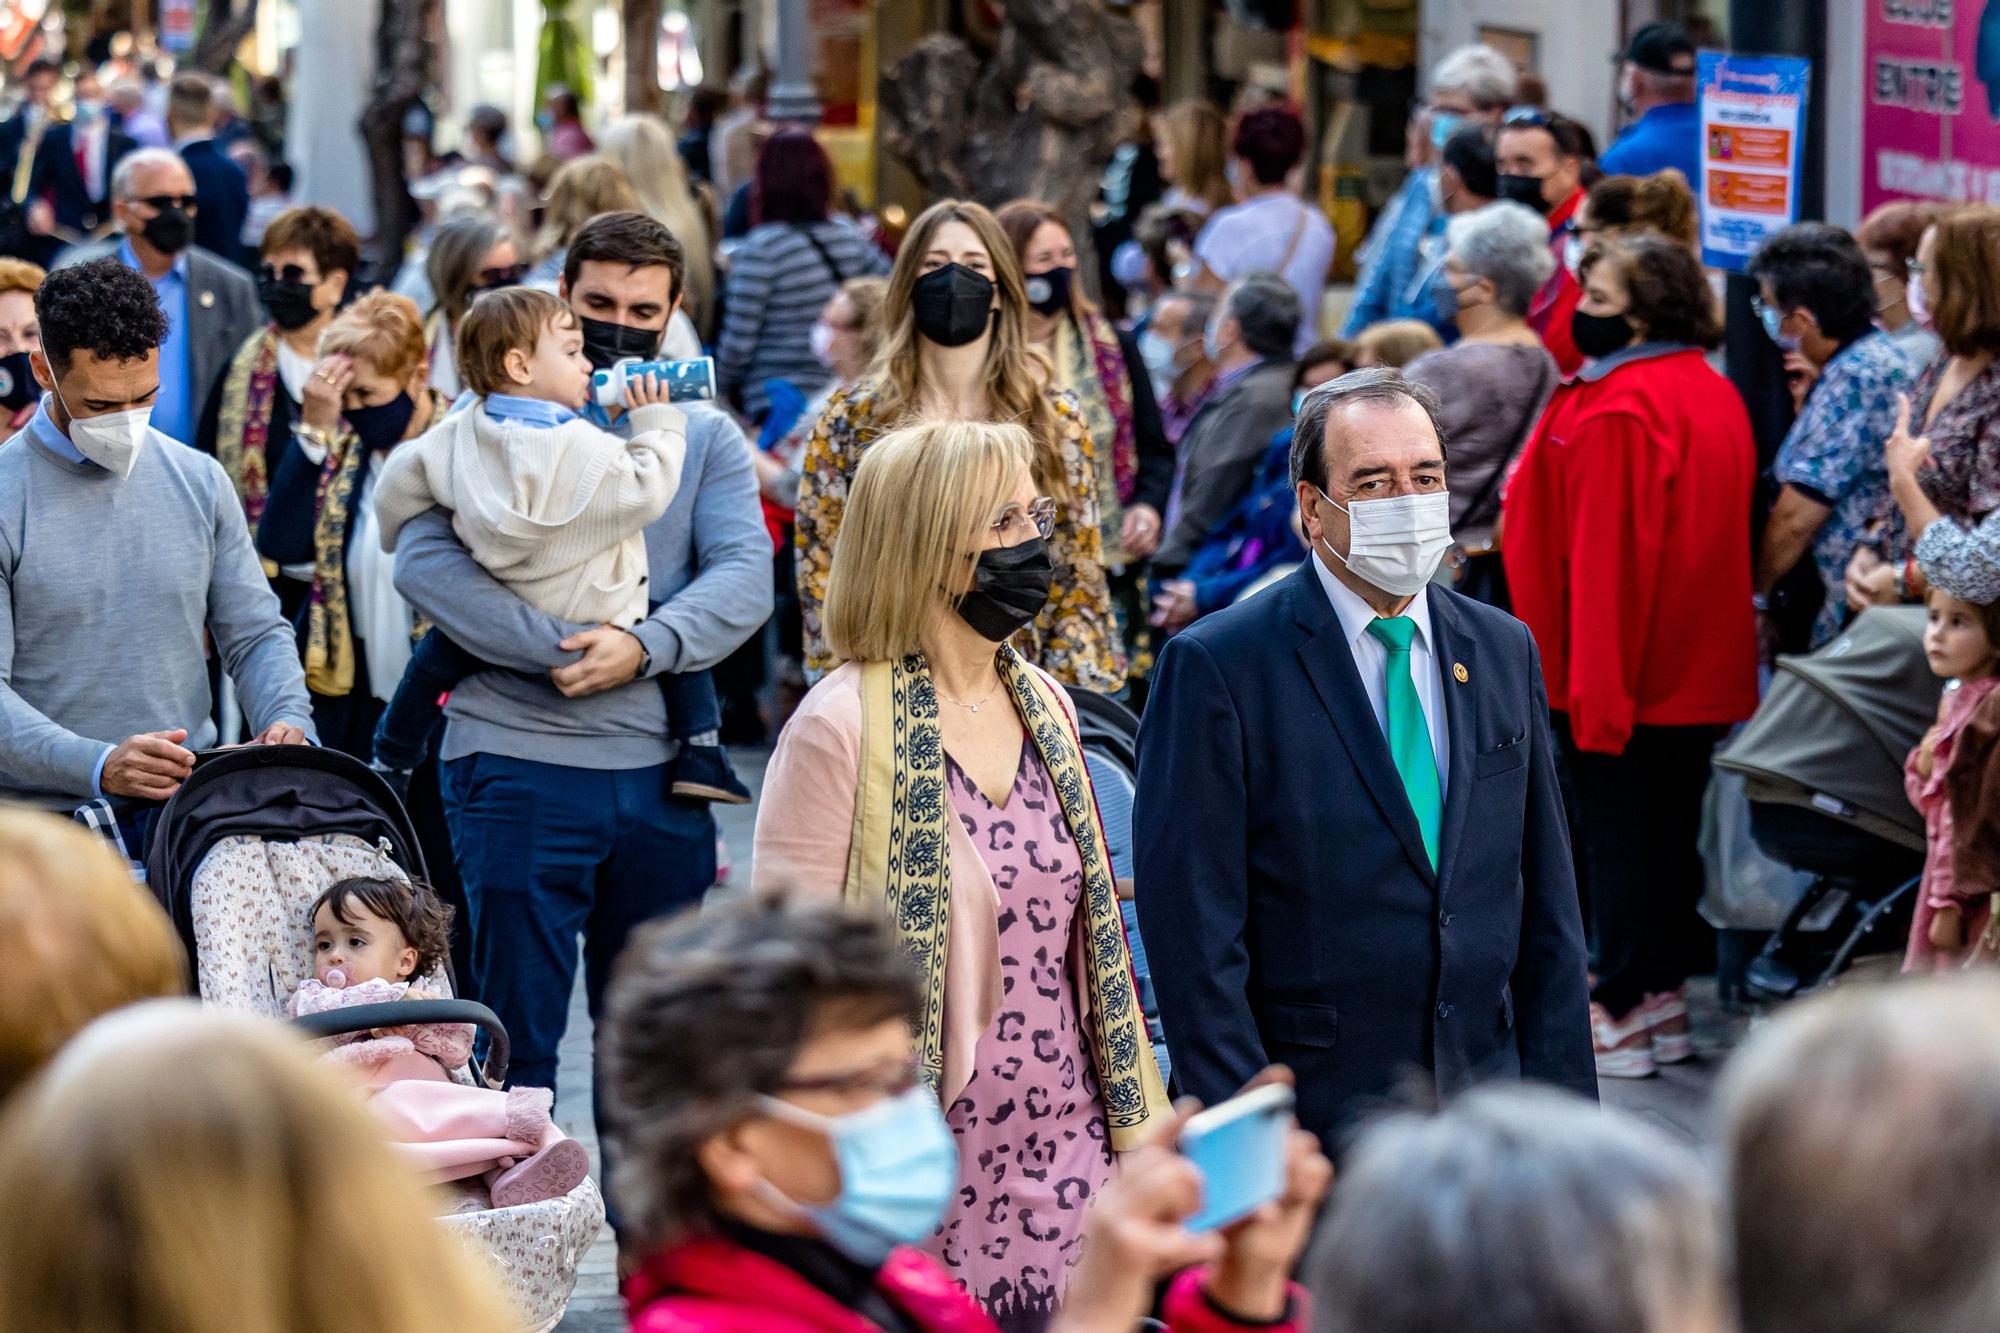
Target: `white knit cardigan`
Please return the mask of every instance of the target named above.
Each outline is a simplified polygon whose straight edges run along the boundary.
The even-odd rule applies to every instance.
[[[391,452],[375,482],[374,497],[383,550],[393,552],[402,525],[434,506],[452,511],[454,531],[480,565],[529,604],[552,616],[576,622],[631,626],[647,615],[645,528],[664,513],[678,487],[686,452],[685,415],[669,403],[636,408],[630,414],[635,436],[628,442],[580,418],[551,429],[491,418],[482,403],[449,418]]]

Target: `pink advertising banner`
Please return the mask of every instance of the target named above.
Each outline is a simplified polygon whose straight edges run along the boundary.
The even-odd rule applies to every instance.
[[[1865,0],[1864,78],[1867,100],[1863,114],[1863,210],[1900,198],[1930,198],[1966,202],[2000,203],[2000,0]]]

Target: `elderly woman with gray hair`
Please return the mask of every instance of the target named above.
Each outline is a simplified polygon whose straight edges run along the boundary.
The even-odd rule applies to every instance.
[[[1505,580],[1498,557],[1501,493],[1510,465],[1525,444],[1560,378],[1554,361],[1526,320],[1528,306],[1554,269],[1545,222],[1520,204],[1500,202],[1454,218],[1446,229],[1447,255],[1436,279],[1439,311],[1455,314],[1460,339],[1451,346],[1422,355],[1405,367],[1405,377],[1436,390],[1443,404],[1442,421],[1452,472],[1451,526],[1458,545],[1449,566],[1456,571],[1458,592],[1503,609],[1509,608]]]
[[[1720,1204],[1706,1168],[1692,1151],[1636,1119],[1549,1088],[1494,1086],[1470,1092],[1438,1115],[1393,1115],[1366,1132],[1348,1158],[1304,1273],[1314,1312],[1314,1333],[1547,1333],[1723,1333],[1733,1327],[1725,1274]]]

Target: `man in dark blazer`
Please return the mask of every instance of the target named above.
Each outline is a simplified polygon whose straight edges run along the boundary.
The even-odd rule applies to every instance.
[[[110,182],[121,159],[137,149],[137,142],[109,123],[108,117],[100,109],[92,115],[50,126],[40,146],[29,191],[31,198],[49,200],[59,240],[71,243],[93,239],[93,234],[110,220]]]
[[[182,158],[167,149],[142,149],[126,156],[112,175],[112,207],[123,235],[68,249],[56,261],[59,268],[110,256],[144,273],[153,284],[170,324],[160,360],[160,387],[151,422],[158,431],[190,445],[208,393],[238,347],[266,319],[253,278],[241,268],[189,242],[195,207],[193,182]]]
[[[199,209],[195,216],[195,243],[213,254],[235,261],[243,255],[241,235],[249,208],[248,182],[243,169],[228,157],[213,136],[219,115],[212,81],[205,74],[189,73],[177,76],[169,87],[168,128],[193,178]]]
[[[1137,914],[1180,1089],[1213,1104],[1273,1062],[1296,1072],[1300,1121],[1334,1147],[1358,1117],[1394,1101],[1414,1081],[1442,1096],[1487,1078],[1533,1078],[1596,1095],[1581,923],[1538,658],[1527,629],[1513,618],[1427,583],[1448,541],[1444,452],[1433,394],[1390,369],[1358,371],[1310,391],[1296,428],[1291,468],[1313,556],[1277,588],[1200,621],[1170,642],[1159,661],[1141,735],[1135,816]]]

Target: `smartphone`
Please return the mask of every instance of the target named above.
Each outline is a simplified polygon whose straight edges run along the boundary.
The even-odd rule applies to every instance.
[[[1203,1232],[1229,1225],[1281,1195],[1284,1188],[1286,1144],[1294,1119],[1295,1092],[1285,1084],[1268,1084],[1193,1115],[1180,1132],[1180,1153],[1198,1168],[1203,1178],[1203,1204],[1186,1225],[1190,1231]]]

